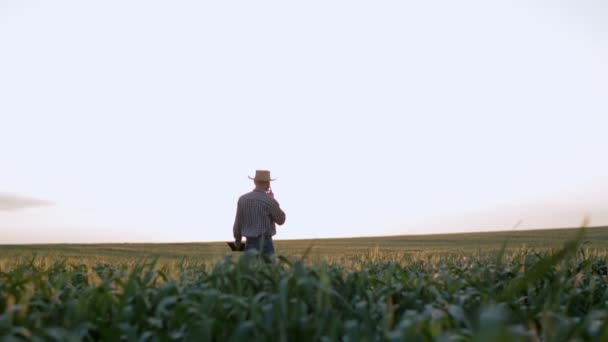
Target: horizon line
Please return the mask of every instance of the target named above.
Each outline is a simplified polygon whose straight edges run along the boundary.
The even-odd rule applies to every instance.
[[[502,233],[515,232],[526,232],[538,230],[565,230],[588,229],[608,229],[608,225],[600,226],[556,227],[537,228],[493,230],[438,233],[412,234],[394,234],[382,235],[360,236],[333,237],[311,238],[299,238],[273,239],[273,241],[296,241],[319,240],[361,239],[387,238],[394,237],[426,236],[449,235],[480,234]],[[137,245],[186,244],[205,244],[224,243],[228,240],[214,240],[212,241],[181,241],[159,242],[147,242],[143,241],[135,242],[63,242],[37,243],[16,243],[0,244],[0,247],[5,246],[43,246],[66,245]]]

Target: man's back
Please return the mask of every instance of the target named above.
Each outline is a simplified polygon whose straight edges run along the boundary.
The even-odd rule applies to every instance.
[[[276,224],[282,225],[285,221],[286,217],[278,202],[267,193],[256,189],[248,193],[241,196],[238,201],[237,207],[237,211],[233,230],[235,239],[240,241],[242,236],[249,237],[272,236],[276,234]]]

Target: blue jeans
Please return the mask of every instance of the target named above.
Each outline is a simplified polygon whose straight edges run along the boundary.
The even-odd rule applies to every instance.
[[[246,237],[246,250],[256,250],[266,255],[274,255],[275,253],[273,244],[272,237]]]

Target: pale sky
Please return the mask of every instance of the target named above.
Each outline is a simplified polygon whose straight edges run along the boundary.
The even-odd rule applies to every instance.
[[[522,219],[521,229],[577,226],[587,214],[593,225],[608,225],[608,5],[602,0],[420,1],[38,1],[0,0],[0,243],[81,242],[155,242],[231,240],[237,197],[253,188],[248,177],[258,169],[269,169],[277,180],[272,187],[288,218],[276,239],[437,233],[509,229]]]

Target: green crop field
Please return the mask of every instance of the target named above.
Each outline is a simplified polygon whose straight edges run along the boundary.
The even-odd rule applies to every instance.
[[[361,238],[305,240],[281,240],[275,241],[277,253],[292,258],[302,257],[308,249],[307,260],[318,261],[323,260],[348,262],[351,258],[371,254],[395,257],[416,255],[427,256],[452,254],[457,255],[468,255],[498,251],[505,241],[508,252],[524,248],[533,248],[537,250],[547,250],[561,247],[565,241],[575,236],[577,229],[552,229],[546,230],[512,231],[500,232],[447,234],[412,236],[367,237]],[[49,260],[63,259],[83,263],[127,263],[148,258],[157,258],[161,261],[179,261],[184,258],[201,262],[217,262],[230,252],[224,241],[207,243],[129,244],[77,244],[43,245],[0,245],[0,264],[17,260],[23,261],[28,260],[34,255]],[[587,228],[584,243],[588,249],[603,251],[608,249],[608,227]]]
[[[0,246],[0,337],[5,341],[238,341],[242,340],[317,341],[608,341],[608,228],[580,229],[319,240],[277,241],[278,257],[273,261],[251,253],[229,253],[224,243],[62,245]]]

